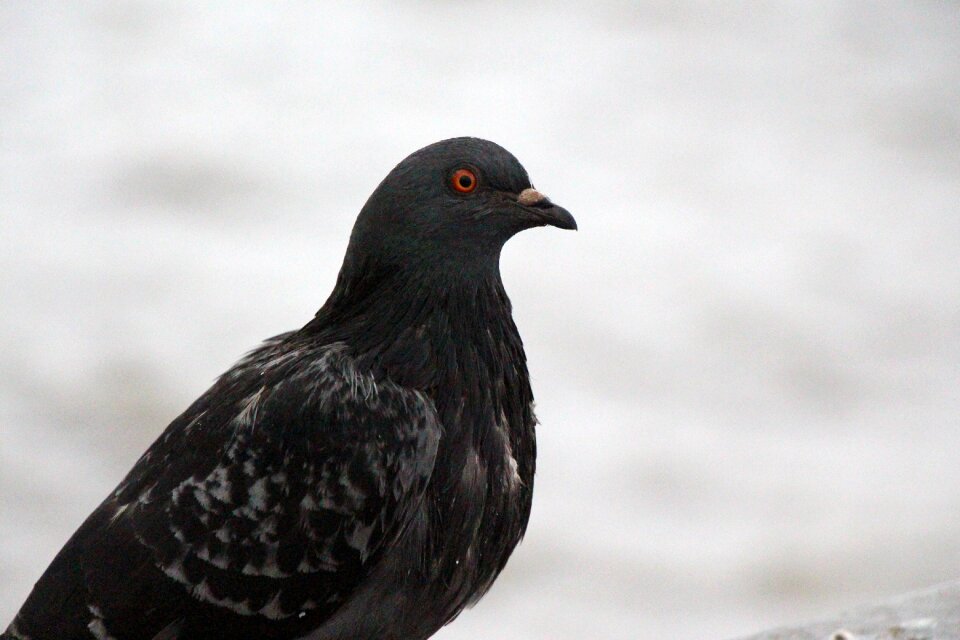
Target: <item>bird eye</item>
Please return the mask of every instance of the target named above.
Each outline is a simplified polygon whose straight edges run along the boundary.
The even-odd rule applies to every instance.
[[[478,185],[478,181],[474,172],[468,169],[462,168],[454,172],[451,177],[451,185],[455,191],[466,194],[474,191]]]

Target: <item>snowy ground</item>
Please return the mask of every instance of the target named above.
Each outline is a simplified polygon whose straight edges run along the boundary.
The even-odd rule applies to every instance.
[[[508,244],[502,268],[528,352],[542,424],[537,496],[528,537],[489,596],[439,635],[439,639],[722,638],[783,624],[960,575],[960,12],[955,3],[582,3],[566,7],[485,3],[229,3],[123,2],[41,3],[10,1],[0,4],[0,627],[6,623],[59,547],[165,425],[235,359],[262,338],[304,323],[331,289],[354,215],[382,176],[408,152],[440,138],[471,133],[498,141],[522,159],[538,187],[576,214],[580,233],[541,229]]]

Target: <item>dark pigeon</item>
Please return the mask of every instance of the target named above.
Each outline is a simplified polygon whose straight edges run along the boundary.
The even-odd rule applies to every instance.
[[[487,592],[524,533],[530,512],[535,466],[535,417],[524,352],[498,269],[502,245],[520,230],[546,225],[575,230],[574,217],[534,190],[523,167],[508,151],[488,141],[462,137],[430,145],[403,160],[376,189],[358,216],[334,291],[315,317],[299,330],[276,336],[242,359],[172,423],[57,554],[2,639],[185,640],[220,639],[411,640],[427,638]]]

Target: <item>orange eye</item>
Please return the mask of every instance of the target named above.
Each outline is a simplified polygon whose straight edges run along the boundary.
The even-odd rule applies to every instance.
[[[451,175],[451,182],[452,186],[457,192],[464,193],[472,193],[476,188],[478,183],[477,178],[474,172],[468,169],[459,169]]]

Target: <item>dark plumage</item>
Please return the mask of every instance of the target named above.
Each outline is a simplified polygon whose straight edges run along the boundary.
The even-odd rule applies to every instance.
[[[535,461],[535,420],[524,352],[499,274],[499,253],[504,242],[522,229],[545,225],[576,229],[573,217],[532,189],[525,170],[511,154],[491,142],[463,137],[427,146],[401,162],[374,191],[358,217],[334,292],[315,317],[301,329],[271,338],[232,368],[165,430],[119,485],[74,534],[42,576],[3,638],[161,640],[314,638],[320,640],[425,639],[486,592],[523,535],[530,511]]]

